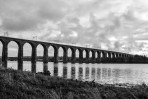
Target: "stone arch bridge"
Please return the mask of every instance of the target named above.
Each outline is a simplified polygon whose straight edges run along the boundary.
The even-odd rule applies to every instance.
[[[147,62],[147,58],[143,56],[134,55],[120,52],[111,51],[98,49],[92,48],[81,47],[79,46],[68,45],[53,43],[38,41],[30,40],[15,38],[0,36],[0,41],[1,41],[3,46],[2,49],[2,67],[3,65],[6,69],[7,68],[8,56],[8,46],[9,42],[13,41],[17,43],[18,47],[18,70],[23,70],[23,47],[25,43],[29,43],[30,44],[32,48],[31,59],[32,66],[31,70],[32,72],[36,72],[37,51],[37,47],[38,45],[42,45],[43,49],[43,63],[46,64],[49,62],[48,53],[48,49],[51,45],[54,49],[54,63],[58,63],[58,55],[59,51],[58,51],[60,47],[63,49],[63,63],[71,62],[72,63],[77,63],[75,62],[82,63],[145,63]],[[70,49],[72,53],[71,52],[71,57],[69,62],[68,60],[68,49]],[[79,53],[79,57],[77,59],[76,56],[76,51],[77,49]],[[84,59],[83,55],[83,51],[87,52],[86,53],[86,57]],[[43,70],[45,71],[43,72],[47,71],[47,65],[45,65]],[[91,58],[90,56],[90,52],[92,53]]]

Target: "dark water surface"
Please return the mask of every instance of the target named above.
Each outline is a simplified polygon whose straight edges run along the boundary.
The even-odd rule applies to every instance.
[[[52,76],[58,76],[70,79],[70,78],[75,79],[87,81],[90,81],[95,80],[95,82],[102,83],[111,83],[109,84],[116,83],[126,83],[135,84],[140,83],[140,84],[144,82],[144,83],[148,84],[148,64],[77,64],[79,63],[73,64],[69,63],[65,64],[61,63],[55,64],[51,62],[49,63],[48,64],[48,68],[51,73]],[[23,70],[26,71],[30,71],[31,69],[31,62],[24,62],[24,66]],[[43,70],[43,63],[41,62],[37,62],[37,72],[42,72]],[[8,62],[8,67],[10,67],[16,69],[17,69],[17,62],[11,61]]]

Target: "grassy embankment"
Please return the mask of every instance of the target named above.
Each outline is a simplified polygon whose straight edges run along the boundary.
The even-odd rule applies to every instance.
[[[62,78],[56,77],[52,77],[41,74],[35,74],[28,72],[23,72],[15,70],[9,69],[4,69],[0,68],[0,99],[148,99],[148,86],[144,85],[146,84],[140,85],[136,85],[132,87],[122,88],[124,87],[114,87],[117,85],[110,85],[104,84],[104,85],[93,83],[95,82],[85,82],[74,80],[67,80]]]

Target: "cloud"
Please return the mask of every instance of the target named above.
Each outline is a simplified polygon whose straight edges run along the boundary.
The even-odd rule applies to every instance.
[[[45,23],[46,23],[47,20],[56,21],[57,21],[64,16],[67,10],[67,8],[64,2],[61,2],[61,0],[53,0],[55,1],[46,0],[42,1],[38,0],[31,0],[33,1],[27,0],[13,0],[15,1],[7,0],[5,1],[1,0],[0,3],[0,16],[2,20],[2,27],[7,30],[12,31],[23,31],[28,30],[37,29],[38,25]]]
[[[147,29],[148,21],[148,2],[139,0],[41,0],[43,1],[37,0],[31,0],[33,1],[25,0],[0,0],[0,31],[9,31],[12,36],[21,37],[32,38],[33,35],[37,35],[40,40],[50,41],[52,40],[62,42],[72,43],[91,44],[95,47],[99,47],[103,44],[109,49],[118,50],[125,49],[125,50],[140,49],[137,47],[141,47],[144,43],[138,44],[137,43],[138,40],[146,40],[147,36],[148,28]],[[27,34],[31,36],[24,35],[27,33]]]

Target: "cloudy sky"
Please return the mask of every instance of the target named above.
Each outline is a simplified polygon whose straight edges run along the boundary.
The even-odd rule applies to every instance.
[[[147,46],[148,42],[148,0],[0,0],[0,35],[4,35],[4,31],[8,31],[10,37],[16,37],[28,39],[32,39],[34,35],[37,36],[38,40],[47,41],[54,41],[68,43],[74,43],[84,45],[89,44],[94,46],[92,47],[100,48],[100,47],[105,49],[121,51],[129,52],[135,50],[137,51],[142,50]]]

